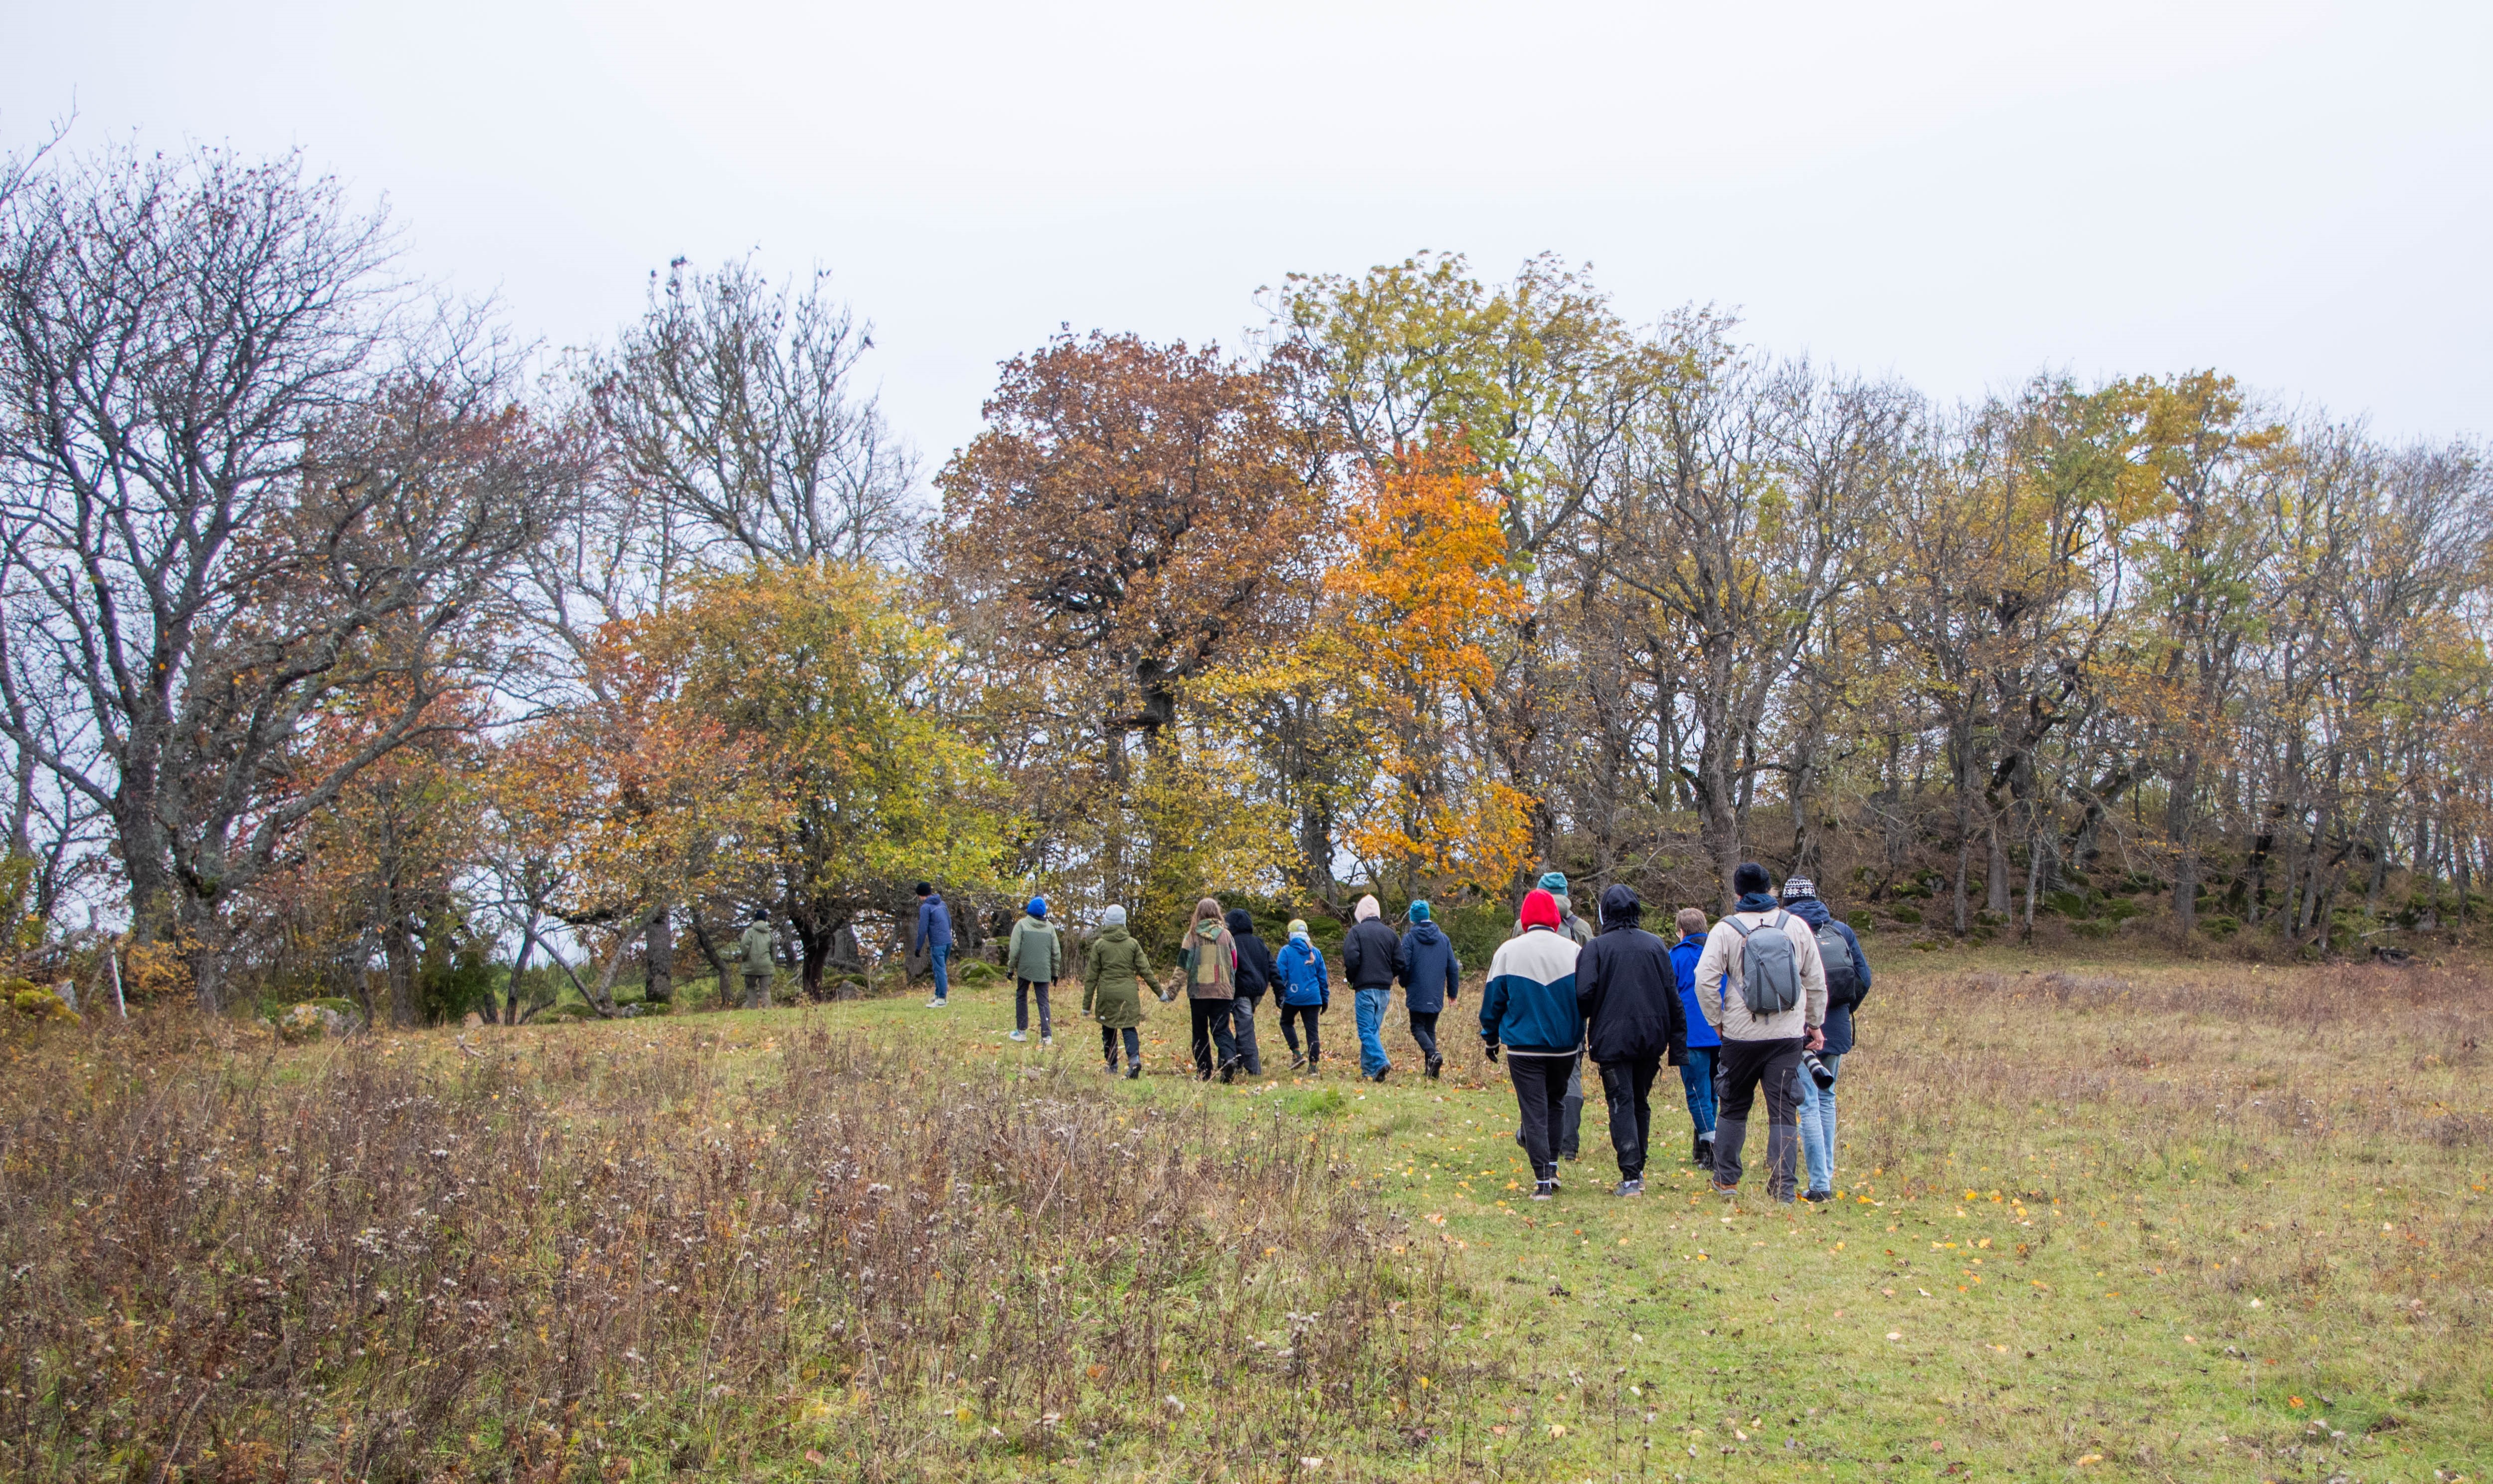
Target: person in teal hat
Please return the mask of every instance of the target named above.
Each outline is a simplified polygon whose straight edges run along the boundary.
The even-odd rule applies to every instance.
[[[1412,925],[1400,939],[1400,966],[1397,973],[1403,989],[1410,1034],[1425,1055],[1425,1077],[1438,1078],[1443,1062],[1435,1033],[1436,1023],[1448,1002],[1457,996],[1461,966],[1451,939],[1434,923],[1427,901],[1414,901],[1405,914]]]

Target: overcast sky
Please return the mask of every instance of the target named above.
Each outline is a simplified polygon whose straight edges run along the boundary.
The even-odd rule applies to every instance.
[[[640,307],[651,268],[751,252],[777,274],[820,263],[876,334],[886,408],[934,464],[974,430],[997,362],[1066,324],[1234,344],[1261,316],[1254,291],[1292,271],[1355,271],[1427,248],[1460,251],[1492,277],[1544,249],[1585,263],[1634,320],[1696,300],[1738,309],[1759,343],[1967,398],[2050,366],[2089,377],[2216,366],[2286,400],[2358,416],[2399,437],[2493,434],[2493,4],[2266,3],[1648,4],[1005,5],[452,1],[431,4],[0,0],[0,144],[22,145],[75,104],[72,144],[226,142],[253,153],[293,148],[392,209],[418,271],[500,299],[512,327],[555,346],[598,341]]]

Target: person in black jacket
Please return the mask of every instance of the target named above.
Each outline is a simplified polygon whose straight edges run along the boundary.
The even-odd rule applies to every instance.
[[[1275,965],[1269,947],[1254,931],[1250,914],[1243,908],[1231,908],[1224,916],[1236,945],[1237,957],[1232,1024],[1239,1063],[1250,1077],[1263,1075],[1255,1032],[1254,1019],[1263,995],[1276,979]]]
[[[1641,903],[1631,887],[1614,883],[1601,897],[1602,932],[1580,951],[1576,980],[1578,1007],[1587,1024],[1587,1052],[1599,1065],[1621,1180],[1614,1193],[1622,1197],[1639,1195],[1650,1130],[1649,1090],[1666,1056],[1675,1066],[1684,1058],[1687,1032],[1685,1015],[1667,944],[1640,928]]]
[[[1415,900],[1405,914],[1414,925],[1399,940],[1400,968],[1397,977],[1403,986],[1410,1033],[1425,1056],[1425,1076],[1438,1078],[1443,1062],[1435,1035],[1436,1024],[1448,1001],[1457,996],[1461,967],[1451,940],[1433,923],[1428,903]]]
[[[1391,1066],[1382,1044],[1382,1019],[1391,998],[1391,990],[1401,967],[1399,939],[1381,918],[1377,898],[1365,895],[1356,905],[1354,925],[1344,937],[1340,951],[1344,976],[1353,990],[1356,1023],[1361,1043],[1361,1070],[1364,1078],[1382,1083]]]

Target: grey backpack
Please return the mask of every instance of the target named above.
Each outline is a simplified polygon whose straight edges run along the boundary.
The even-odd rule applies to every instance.
[[[1799,977],[1793,946],[1783,926],[1789,920],[1787,913],[1780,911],[1756,931],[1742,926],[1735,915],[1724,919],[1744,939],[1743,998],[1752,1016],[1763,1017],[1787,1012],[1800,1001]]]

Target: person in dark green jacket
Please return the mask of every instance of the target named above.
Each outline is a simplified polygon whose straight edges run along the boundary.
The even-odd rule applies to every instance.
[[[775,937],[769,913],[757,910],[740,938],[744,1006],[751,1009],[769,1009]]]
[[[1102,914],[1102,931],[1092,942],[1084,971],[1083,1010],[1099,1024],[1107,1074],[1114,1075],[1119,1069],[1118,1043],[1121,1031],[1129,1080],[1140,1077],[1138,1029],[1143,1014],[1139,989],[1147,984],[1158,994],[1141,943],[1128,933],[1125,907],[1111,904]]]

